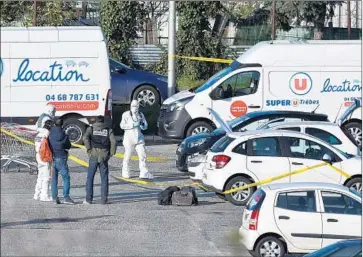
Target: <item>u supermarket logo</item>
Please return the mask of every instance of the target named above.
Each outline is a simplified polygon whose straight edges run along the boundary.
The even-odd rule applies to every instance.
[[[309,93],[312,88],[313,85],[311,77],[306,73],[302,72],[301,72],[294,74],[291,78],[289,84],[289,86],[292,92],[297,95],[305,95]]]

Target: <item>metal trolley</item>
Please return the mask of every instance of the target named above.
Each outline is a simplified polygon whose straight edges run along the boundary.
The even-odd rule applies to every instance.
[[[37,174],[37,170],[36,153],[34,144],[34,140],[37,133],[35,130],[31,130],[12,123],[1,123],[1,172],[6,172],[15,171],[19,172],[25,169],[31,174]]]

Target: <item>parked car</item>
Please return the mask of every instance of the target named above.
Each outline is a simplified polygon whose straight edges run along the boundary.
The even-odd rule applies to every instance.
[[[362,232],[361,233],[362,198],[361,194],[354,190],[343,186],[327,183],[313,183],[270,184],[263,186],[255,192],[253,196],[244,209],[242,215],[242,224],[239,230],[241,241],[253,256],[263,257],[267,256],[274,257],[283,257],[285,253],[309,253],[336,242],[346,239],[361,238]],[[323,255],[315,255],[321,257]]]
[[[233,132],[238,132],[256,129],[260,125],[270,121],[277,120],[286,122],[289,121],[328,121],[328,117],[327,115],[308,112],[286,111],[255,111],[257,112],[252,112],[228,122],[227,125]],[[188,167],[195,167],[199,165],[200,161],[200,154],[205,154],[211,148],[213,144],[225,135],[226,131],[222,128],[218,128],[211,133],[202,133],[193,135],[184,139],[178,147],[176,153],[177,157],[176,166],[181,171],[188,171]]]
[[[140,70],[134,69],[111,58],[109,58],[109,62],[111,73],[111,78],[112,98],[113,104],[129,104],[132,100],[137,99],[142,107],[153,107],[160,106],[163,101],[167,98],[168,87],[167,82],[167,77]]]
[[[342,151],[352,155],[356,155],[360,154],[360,147],[355,140],[352,135],[348,132],[346,128],[342,127],[335,123],[327,122],[288,122],[290,123],[282,122],[278,122],[280,123],[268,124],[260,129],[286,130],[300,132],[308,134],[318,138],[334,146]]]
[[[362,257],[362,239],[350,239],[352,240],[348,240],[340,241],[338,242],[327,246],[321,249],[306,255],[303,256],[306,257]]]
[[[362,170],[360,156],[354,156],[343,152],[324,141],[309,135],[298,132],[290,131],[259,130],[240,133],[230,133],[215,143],[205,157],[205,164],[202,170],[202,181],[204,186],[219,194],[225,191],[285,173],[306,167],[310,167],[319,164],[323,161],[327,162],[349,174],[349,178],[344,177],[339,173],[327,166],[318,167],[312,170],[283,178],[277,181],[285,183],[294,182],[328,182],[345,185],[361,192]],[[253,187],[234,193],[225,195],[226,200],[235,205],[245,205],[256,189]]]

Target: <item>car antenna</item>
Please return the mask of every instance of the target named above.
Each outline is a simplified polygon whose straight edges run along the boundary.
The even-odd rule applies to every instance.
[[[334,122],[335,124],[338,118],[338,116],[341,110],[342,106],[342,104],[341,104],[335,119]]]
[[[318,108],[319,108],[320,104],[318,104],[318,106],[312,111],[313,115]]]

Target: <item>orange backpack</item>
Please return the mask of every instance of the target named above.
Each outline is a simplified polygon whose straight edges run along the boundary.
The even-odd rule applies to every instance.
[[[52,152],[49,143],[48,138],[43,138],[41,142],[40,148],[39,152],[40,158],[43,162],[52,162],[53,160]]]

